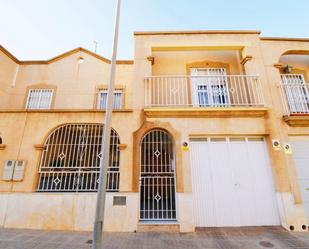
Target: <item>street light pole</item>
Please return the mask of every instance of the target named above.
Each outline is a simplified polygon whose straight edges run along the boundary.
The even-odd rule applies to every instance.
[[[111,122],[113,105],[114,87],[116,67],[116,62],[118,42],[119,25],[120,15],[121,0],[117,0],[116,7],[116,17],[114,35],[113,53],[112,56],[110,73],[108,93],[107,98],[107,102],[105,120],[104,124],[102,140],[101,144],[100,163],[99,188],[98,188],[96,208],[94,225],[93,238],[93,249],[102,249],[102,240],[103,234],[104,216],[106,193],[107,169],[109,165],[110,136],[111,132]]]

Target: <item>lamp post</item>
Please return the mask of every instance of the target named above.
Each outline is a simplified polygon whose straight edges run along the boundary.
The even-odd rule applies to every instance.
[[[113,52],[111,62],[111,64],[107,102],[105,120],[101,145],[100,162],[100,166],[99,185],[98,190],[95,216],[93,236],[93,249],[102,249],[102,240],[103,234],[104,216],[106,193],[107,170],[109,163],[110,135],[111,131],[111,126],[112,112],[114,91],[114,87],[116,66],[116,62],[118,42],[119,25],[121,0],[117,0],[116,7],[116,17],[114,35]]]

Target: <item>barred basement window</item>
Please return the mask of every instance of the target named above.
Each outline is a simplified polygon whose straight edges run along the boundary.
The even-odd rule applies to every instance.
[[[123,101],[123,89],[119,88],[117,89],[115,89],[114,94],[113,105],[113,109],[122,109]],[[97,109],[106,109],[107,103],[107,99],[108,89],[101,89],[98,93]]]
[[[52,100],[53,94],[53,89],[30,89],[28,93],[27,101],[26,105],[26,109],[50,109],[51,107]]]
[[[42,154],[39,172],[39,176],[38,191],[43,192],[92,192],[97,191],[99,180],[99,166],[101,155],[101,140],[103,133],[103,125],[99,124],[68,124],[58,128],[49,135],[45,144],[45,149]],[[116,192],[119,188],[119,167],[120,151],[118,147],[120,140],[116,131],[112,129],[111,133],[110,148],[110,156],[106,187],[107,191]]]

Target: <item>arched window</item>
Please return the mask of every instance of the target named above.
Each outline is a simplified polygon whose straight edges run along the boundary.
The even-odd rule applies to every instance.
[[[2,144],[2,138],[0,136],[0,144]]]
[[[103,125],[99,124],[68,124],[60,127],[53,131],[48,137],[45,143],[45,149],[42,154],[40,163],[39,176],[38,191],[43,192],[88,192],[97,191],[99,179],[99,166],[101,154],[101,141],[103,133]],[[111,132],[110,149],[110,156],[106,187],[108,191],[118,191],[119,187],[119,167],[120,151],[118,146],[120,142],[119,136],[113,128]]]

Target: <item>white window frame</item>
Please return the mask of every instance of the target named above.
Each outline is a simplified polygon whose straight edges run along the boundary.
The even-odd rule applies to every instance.
[[[117,88],[114,90],[114,99],[113,108],[114,110],[118,110],[123,108],[124,90],[123,88]],[[107,99],[108,89],[101,89],[98,91],[97,100],[97,109],[103,110],[101,109],[106,109],[107,102],[106,101]],[[119,97],[115,96],[115,95],[119,95],[117,94],[121,95]],[[103,95],[105,95],[105,97],[103,100]],[[105,101],[105,104],[101,102]]]
[[[43,89],[37,88],[32,88],[34,89],[29,89],[27,99],[26,105],[26,109],[50,109],[52,104],[53,99],[54,89],[42,88]],[[30,95],[33,93],[38,93],[38,96],[36,96],[37,100],[34,100],[34,103],[31,103],[33,96]],[[50,94],[45,96],[44,95],[45,93]],[[47,100],[43,101],[45,100],[42,98],[47,98]]]
[[[309,111],[309,92],[308,85],[306,82],[303,74],[281,74],[281,82],[284,86],[284,90],[288,104],[289,110],[290,112],[295,114],[298,113],[308,113]]]
[[[192,68],[191,71],[191,83],[193,106],[206,106],[204,107],[211,106],[228,106],[230,102],[228,94],[228,87],[226,75],[226,68]],[[207,94],[207,98],[202,101],[204,103],[201,103],[200,98],[200,94]],[[215,95],[215,88],[218,88],[217,91],[222,91],[219,97]],[[195,76],[202,76],[200,77],[193,77]],[[210,75],[212,77],[206,77]]]

